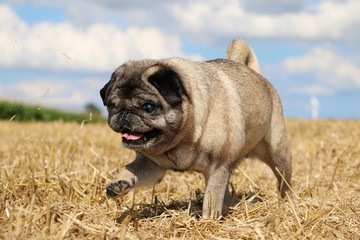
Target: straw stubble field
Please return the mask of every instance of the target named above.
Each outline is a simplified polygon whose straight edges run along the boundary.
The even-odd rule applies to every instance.
[[[202,220],[199,216],[201,209],[201,193],[204,189],[204,182],[202,176],[196,173],[185,173],[169,172],[160,184],[154,188],[132,192],[122,199],[109,201],[104,195],[104,188],[107,182],[115,177],[119,169],[134,158],[134,153],[121,147],[119,134],[114,133],[104,124],[89,124],[81,127],[77,124],[57,122],[51,123],[32,123],[0,122],[0,239],[7,239],[263,239],[359,239],[360,211],[360,121],[324,121],[287,120],[288,131],[292,141],[293,157],[293,198],[286,201],[279,200],[275,185],[275,178],[266,165],[254,160],[246,160],[235,170],[231,179],[233,189],[241,200],[219,221]]]

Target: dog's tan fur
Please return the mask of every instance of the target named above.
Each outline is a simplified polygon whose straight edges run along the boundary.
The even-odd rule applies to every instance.
[[[121,131],[122,126],[118,121],[125,121],[124,117],[118,118],[122,108],[132,113],[133,106],[138,104],[135,99],[138,93],[143,97],[157,95],[157,101],[161,101],[162,113],[151,118],[141,113],[135,113],[131,116],[134,122],[134,128],[146,132],[152,129],[162,129],[161,135],[139,147],[133,147],[137,154],[136,159],[122,170],[117,180],[108,185],[107,191],[110,196],[120,196],[125,194],[131,189],[135,187],[155,184],[162,179],[167,169],[184,171],[189,170],[202,172],[205,176],[206,184],[202,214],[204,218],[218,218],[230,203],[230,194],[228,190],[228,181],[232,170],[236,164],[246,157],[257,157],[271,167],[278,181],[278,187],[282,197],[288,191],[291,183],[291,153],[284,122],[281,102],[275,89],[265,78],[260,75],[260,69],[255,55],[250,47],[245,41],[235,40],[229,45],[227,55],[230,60],[215,60],[204,62],[200,62],[179,58],[173,58],[158,60],[130,61],[120,67],[115,71],[111,80],[102,90],[101,94],[105,104],[109,104],[118,110],[109,110],[109,125],[116,131]],[[149,79],[165,69],[175,72],[180,79],[182,86],[178,89],[181,94],[180,104],[172,106],[155,84]],[[119,89],[132,85],[139,88],[138,92],[128,98],[124,91],[119,95]]]
[[[227,49],[227,59],[237,62],[238,62],[242,63],[255,71],[260,74],[261,74],[261,72],[259,64],[256,56],[252,49],[248,44],[248,43],[243,40],[233,40],[229,45]]]

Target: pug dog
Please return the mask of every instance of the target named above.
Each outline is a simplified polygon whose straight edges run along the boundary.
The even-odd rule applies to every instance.
[[[291,152],[285,126],[281,101],[274,87],[260,73],[260,69],[255,55],[249,44],[243,40],[235,40],[228,46],[227,59],[218,59],[207,61],[194,61],[182,58],[173,58],[153,60],[128,61],[116,69],[110,80],[99,92],[108,111],[108,124],[116,132],[121,133],[123,146],[136,152],[136,159],[124,167],[120,172],[118,178],[106,186],[106,193],[109,198],[122,197],[135,187],[150,186],[160,182],[167,170],[184,171],[198,171],[204,175],[206,185],[201,216],[205,219],[216,219],[222,216],[224,210],[230,205],[231,197],[228,187],[230,175],[233,169],[245,158],[258,158],[270,167],[277,179],[279,192],[282,198],[291,188]]]

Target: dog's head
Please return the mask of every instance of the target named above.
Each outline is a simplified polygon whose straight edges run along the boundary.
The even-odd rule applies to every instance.
[[[161,61],[130,61],[119,67],[112,75],[110,81],[99,91],[103,101],[108,111],[108,124],[113,130],[122,134],[122,141],[124,146],[138,151],[164,151],[175,145],[184,129],[188,116],[189,95],[179,74]]]

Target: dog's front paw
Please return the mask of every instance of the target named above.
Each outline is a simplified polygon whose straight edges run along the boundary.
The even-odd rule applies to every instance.
[[[107,185],[106,189],[106,193],[107,197],[112,198],[114,198],[126,195],[135,185],[135,181],[133,179],[131,182],[124,180],[118,180]]]

